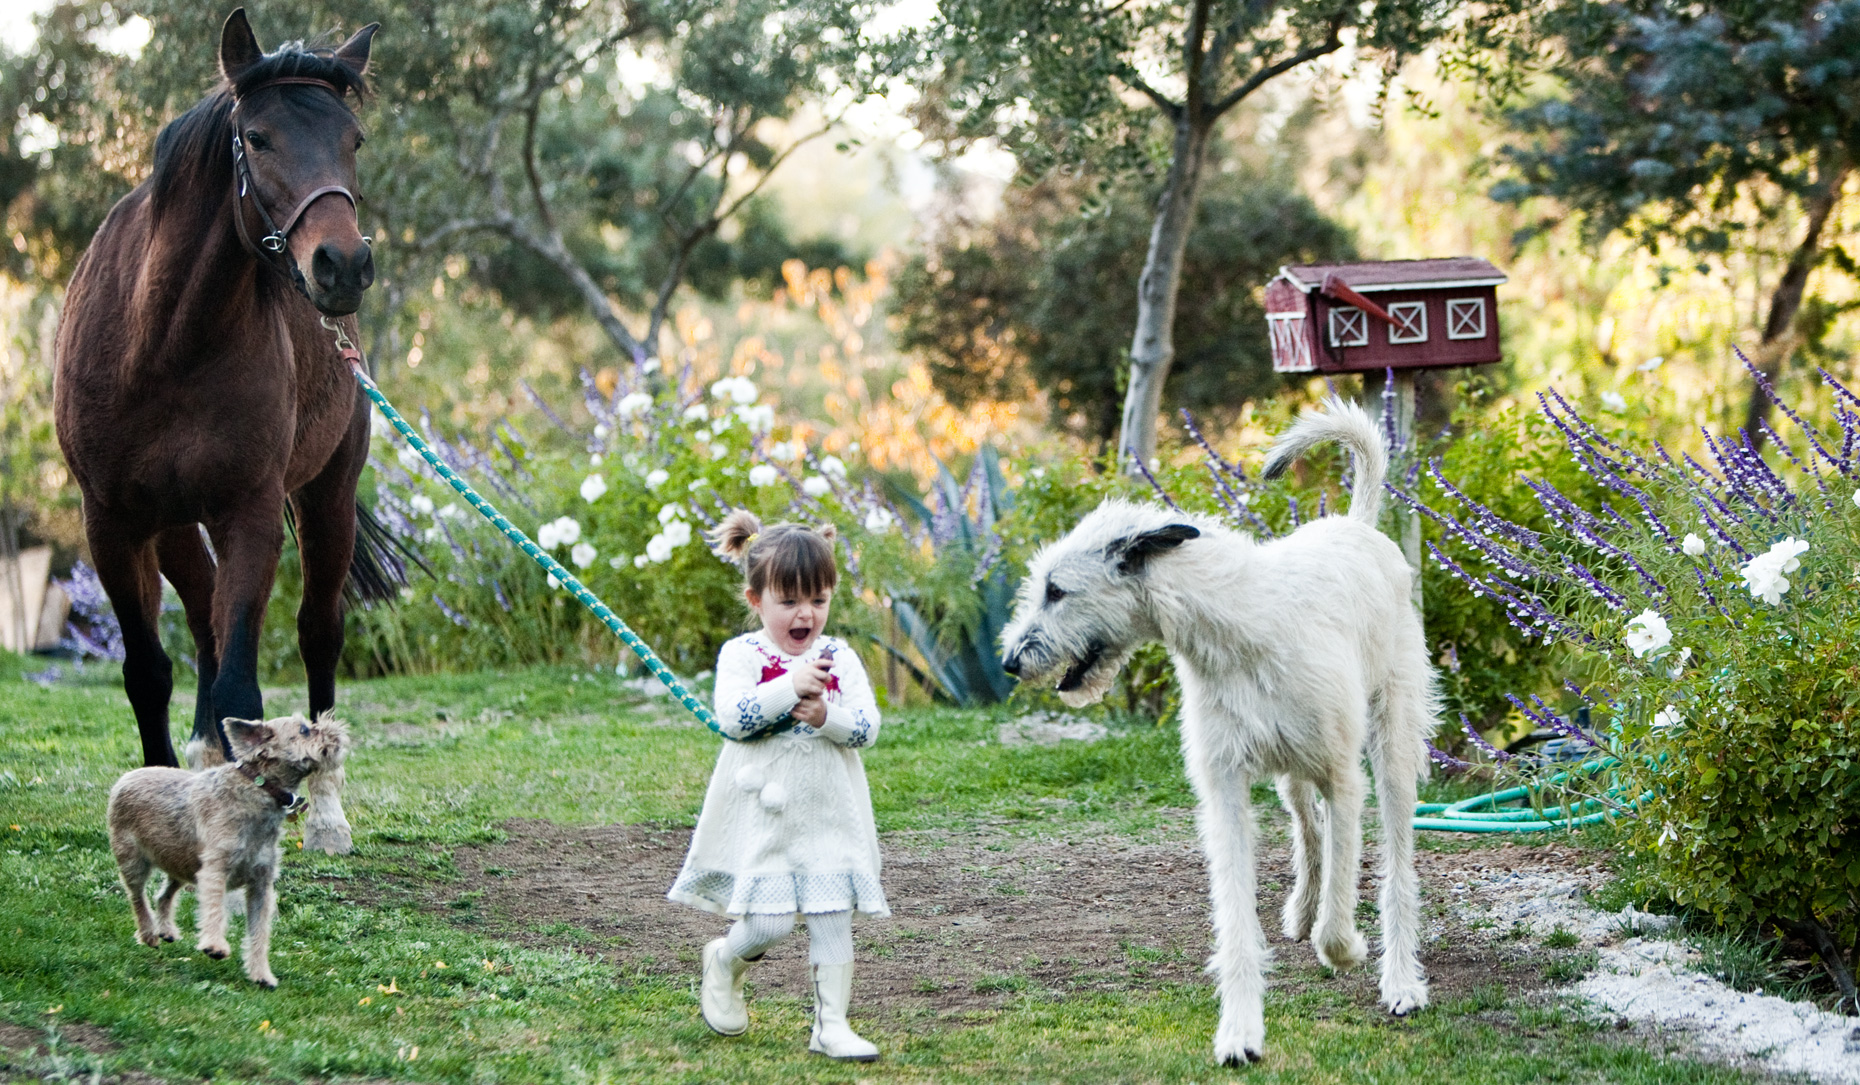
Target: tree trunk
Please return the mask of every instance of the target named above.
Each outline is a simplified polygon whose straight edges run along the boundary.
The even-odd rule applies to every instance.
[[[1839,201],[1849,166],[1843,154],[1831,165],[1825,156],[1821,172],[1825,180],[1806,203],[1808,218],[1804,238],[1793,254],[1782,278],[1775,289],[1757,353],[1756,367],[1773,385],[1794,345],[1791,329],[1805,293],[1806,282],[1820,254],[1819,238],[1832,211]],[[1743,429],[1753,447],[1761,447],[1765,438],[1762,428],[1772,404],[1761,386],[1753,379]],[[1841,155],[1839,151],[1829,151],[1826,156]]]
[[[1177,123],[1173,158],[1154,221],[1144,268],[1139,283],[1139,308],[1131,352],[1131,366],[1119,440],[1120,462],[1130,471],[1128,456],[1135,456],[1146,465],[1154,455],[1157,441],[1156,424],[1163,388],[1174,357],[1173,328],[1185,250],[1194,215],[1211,123],[1199,121],[1187,112]]]

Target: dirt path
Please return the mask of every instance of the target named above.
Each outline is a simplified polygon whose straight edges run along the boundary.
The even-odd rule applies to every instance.
[[[1112,836],[1041,840],[981,828],[967,833],[886,833],[884,882],[894,917],[858,922],[861,1003],[894,1011],[986,1012],[1027,991],[1088,992],[1208,982],[1202,970],[1211,942],[1206,880],[1199,851],[1189,840],[1137,844]],[[624,971],[684,975],[695,970],[698,948],[724,928],[724,920],[663,900],[682,861],[689,830],[647,826],[565,827],[542,821],[512,820],[502,844],[459,849],[454,857],[467,882],[432,900],[432,908],[492,933],[533,945],[570,946],[608,958]],[[1464,996],[1497,982],[1517,991],[1549,986],[1538,972],[1555,954],[1505,939],[1503,931],[1470,929],[1447,904],[1474,874],[1515,869],[1586,868],[1590,858],[1574,848],[1503,845],[1450,854],[1419,854],[1427,926],[1424,959],[1436,1000]],[[1337,986],[1352,1003],[1369,1009],[1376,1000],[1374,968],[1326,978],[1308,943],[1290,944],[1277,935],[1277,911],[1289,886],[1289,853],[1268,845],[1260,860],[1261,913],[1276,955],[1275,985],[1282,990],[1319,982]],[[753,975],[758,991],[799,996],[805,989],[805,939],[796,936],[771,952]],[[1364,900],[1373,900],[1373,882],[1365,875]]]

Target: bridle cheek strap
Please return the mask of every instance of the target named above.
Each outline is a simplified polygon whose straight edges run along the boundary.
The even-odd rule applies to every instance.
[[[326,185],[313,190],[301,199],[281,226],[271,218],[246,158],[237,115],[239,102],[235,102],[232,116],[235,175],[235,224],[239,237],[247,249],[292,281],[300,290],[304,289],[301,272],[283,256],[291,232],[311,205],[323,195],[339,194],[359,211],[358,201],[350,190],[340,185]],[[341,99],[344,92],[326,80],[303,77],[282,77],[268,81],[247,91],[247,96],[261,89],[282,84],[310,85],[327,90]],[[266,233],[254,243],[246,226],[244,204],[248,194]]]

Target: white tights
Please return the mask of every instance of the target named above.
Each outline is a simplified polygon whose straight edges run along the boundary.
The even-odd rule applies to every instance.
[[[854,960],[850,910],[827,913],[809,914],[805,917],[808,931],[810,964],[827,966],[851,964]],[[759,957],[792,932],[795,919],[794,913],[766,914],[750,913],[743,916],[731,927],[727,935],[726,949],[735,957],[747,959]]]

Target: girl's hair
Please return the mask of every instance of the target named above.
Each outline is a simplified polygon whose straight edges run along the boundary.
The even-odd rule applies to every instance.
[[[708,536],[715,553],[739,566],[744,572],[746,587],[759,595],[771,588],[784,596],[809,597],[837,587],[838,575],[833,546],[837,528],[830,524],[815,528],[793,523],[780,523],[765,528],[753,513],[740,509],[730,512]]]

